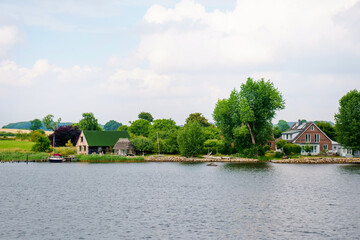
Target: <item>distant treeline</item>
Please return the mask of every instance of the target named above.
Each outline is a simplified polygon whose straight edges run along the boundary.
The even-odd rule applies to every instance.
[[[10,123],[2,127],[2,128],[9,129],[19,129],[32,130],[30,129],[31,123],[31,121],[21,121],[23,122]],[[60,122],[58,126],[66,126],[71,125],[74,123],[68,122]],[[43,124],[42,127],[40,129],[47,131],[51,131],[51,129],[47,129]],[[100,124],[100,127],[104,127],[104,126]]]

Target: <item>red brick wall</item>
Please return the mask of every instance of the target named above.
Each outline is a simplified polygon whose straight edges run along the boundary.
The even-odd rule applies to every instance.
[[[332,150],[332,144],[330,140],[321,132],[315,124],[311,124],[309,128],[304,132],[302,134],[296,141],[296,143],[306,144],[306,134],[310,134],[311,136],[311,142],[308,143],[311,144],[320,144],[320,151],[323,151],[324,147],[323,149],[324,144],[328,145],[328,150]],[[315,134],[319,134],[320,136],[320,142],[315,143]],[[311,130],[312,126],[314,127],[314,130]]]

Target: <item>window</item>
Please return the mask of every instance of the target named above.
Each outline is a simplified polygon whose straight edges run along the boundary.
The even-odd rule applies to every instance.
[[[337,147],[336,146],[332,147],[335,149],[333,150],[337,150]]]
[[[86,146],[84,146],[84,151],[86,151]]]
[[[82,147],[80,145],[79,147],[79,151],[81,152],[82,151]]]
[[[314,131],[314,126],[311,126],[311,130]]]
[[[323,148],[326,152],[328,150],[328,146],[329,145],[325,144],[324,143]]]
[[[81,142],[83,142],[83,137],[81,137]]]
[[[317,153],[317,146],[312,146],[312,148],[311,152],[313,153]]]
[[[310,134],[306,134],[306,142],[309,143],[311,142],[311,135]]]
[[[320,134],[315,134],[315,142],[318,142],[316,143],[320,142]]]

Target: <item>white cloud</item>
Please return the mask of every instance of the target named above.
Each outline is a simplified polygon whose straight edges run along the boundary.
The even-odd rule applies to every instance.
[[[13,26],[3,26],[1,27],[0,28],[0,60],[3,59],[8,56],[9,53],[15,46],[20,40],[18,31],[17,27]]]

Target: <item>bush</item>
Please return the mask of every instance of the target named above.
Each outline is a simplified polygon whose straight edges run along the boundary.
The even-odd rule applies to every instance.
[[[39,137],[35,144],[32,148],[32,151],[39,152],[46,152],[50,151],[51,144],[49,139],[45,136],[40,136],[42,137]]]
[[[295,144],[288,143],[282,148],[284,149],[284,153],[287,155],[299,154],[301,151],[301,147],[299,145]]]
[[[270,151],[270,146],[269,145],[265,145],[264,148],[264,150],[265,152]]]
[[[142,157],[127,157],[115,155],[106,154],[104,155],[91,154],[93,155],[78,155],[78,158],[80,162],[90,162],[94,163],[111,162],[137,162],[142,161],[145,159]]]
[[[282,152],[275,152],[275,158],[282,158],[284,155]]]
[[[36,142],[41,136],[45,136],[43,133],[38,130],[33,131],[30,135],[29,138],[29,140],[32,142]]]

